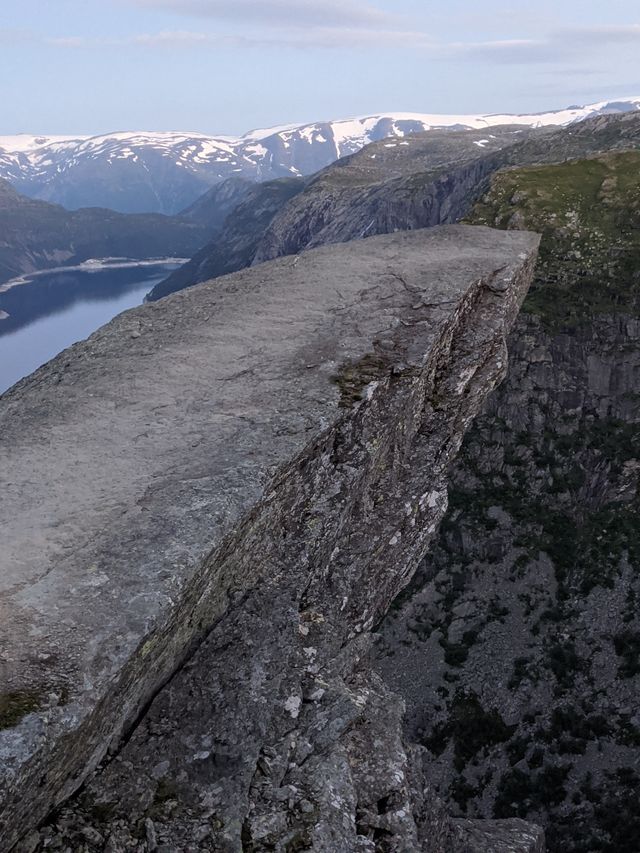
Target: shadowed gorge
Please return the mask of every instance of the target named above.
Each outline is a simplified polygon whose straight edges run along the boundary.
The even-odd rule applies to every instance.
[[[639,434],[640,334],[639,152],[623,151],[566,163],[500,172],[468,220],[508,229],[535,229],[543,235],[534,281],[510,339],[511,364],[508,376],[468,434],[453,472],[449,511],[434,551],[421,568],[411,590],[382,628],[379,669],[408,701],[407,735],[428,747],[430,779],[457,813],[477,817],[520,817],[546,825],[549,850],[576,853],[635,853],[639,829],[637,754],[640,744],[638,610],[640,553]]]

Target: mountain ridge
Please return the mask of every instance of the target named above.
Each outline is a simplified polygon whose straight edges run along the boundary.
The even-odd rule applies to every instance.
[[[530,163],[560,162],[614,149],[637,148],[640,144],[640,114],[602,115],[565,128],[518,129],[511,126],[498,126],[485,133],[473,131],[463,134],[443,129],[411,136],[409,140],[377,142],[299,182],[296,192],[280,196],[283,205],[277,208],[274,183],[260,184],[229,214],[222,227],[194,258],[152,289],[147,299],[155,300],[167,294],[241,268],[287,254],[297,254],[307,248],[401,230],[420,228],[454,222],[464,216],[484,190],[489,175],[502,168]]]
[[[284,125],[250,131],[242,136],[210,135],[197,132],[173,132],[123,131],[93,136],[58,136],[34,135],[0,136],[0,177],[8,180],[22,193],[72,209],[90,206],[108,207],[121,212],[146,212],[177,213],[194,202],[212,186],[230,177],[241,177],[259,181],[313,174],[338,159],[356,152],[369,143],[436,129],[478,130],[501,124],[535,127],[568,125],[596,115],[640,110],[640,96],[532,114],[461,114],[441,115],[429,113],[389,112],[344,119]]]

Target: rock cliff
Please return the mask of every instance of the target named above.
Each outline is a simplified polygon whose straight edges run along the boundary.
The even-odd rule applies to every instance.
[[[312,247],[401,230],[429,227],[460,221],[488,187],[488,177],[503,167],[566,161],[602,151],[636,147],[640,144],[640,114],[601,117],[557,130],[522,131],[507,127],[488,128],[483,138],[461,137],[445,132],[438,136],[415,135],[401,143],[391,140],[370,145],[353,156],[326,169],[309,182],[304,191],[290,202],[276,215],[261,239],[253,261],[257,263]]]
[[[153,289],[149,298],[156,299],[191,285],[279,256],[296,253],[305,248],[389,232],[452,222],[468,211],[468,205],[463,203],[466,194],[475,198],[481,193],[476,184],[502,164],[502,159],[494,160],[500,150],[532,135],[544,134],[550,131],[507,127],[476,131],[433,130],[426,134],[411,135],[401,140],[385,139],[323,170],[311,178],[273,181],[258,185],[229,215],[221,230],[191,261]]]
[[[199,850],[542,851],[542,831],[518,820],[483,824],[450,821],[424,781],[420,747],[406,746],[400,733],[403,705],[368,667],[371,630],[411,578],[446,510],[448,470],[470,423],[506,370],[505,338],[533,276],[537,236],[456,226],[360,241],[262,265],[126,313],[43,368],[0,399],[2,561],[0,600],[0,835],[2,848],[108,851]],[[85,782],[84,790],[39,832],[35,826]]]
[[[427,767],[436,789],[459,815],[494,817],[518,816],[546,824],[549,849],[574,853],[635,853],[640,835],[638,752],[640,745],[640,626],[637,603],[640,598],[640,397],[640,207],[638,201],[639,151],[620,152],[559,165],[510,170],[496,175],[489,192],[474,209],[471,220],[505,228],[531,228],[544,233],[535,280],[510,339],[511,364],[507,378],[468,435],[453,474],[450,509],[432,556],[421,567],[414,586],[383,627],[379,669],[408,702],[407,736],[428,747]]]

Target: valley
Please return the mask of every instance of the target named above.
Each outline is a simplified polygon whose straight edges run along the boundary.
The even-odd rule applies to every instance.
[[[443,116],[401,113],[257,131],[238,138],[183,134],[114,134],[101,138],[0,138],[0,409],[7,476],[6,515],[11,564],[0,599],[7,615],[0,666],[0,746],[12,763],[0,768],[0,837],[28,838],[27,852],[314,851],[321,853],[637,853],[640,834],[640,537],[640,99],[627,99],[535,115]],[[74,206],[101,199],[123,212]]]
[[[60,206],[32,199],[20,194],[8,182],[0,180],[0,286],[9,281],[34,272],[65,266],[74,266],[92,259],[121,258],[136,260],[171,257],[183,258],[192,256],[206,241],[211,233],[209,228],[193,220],[152,214],[128,215],[101,208],[86,208],[71,212]]]

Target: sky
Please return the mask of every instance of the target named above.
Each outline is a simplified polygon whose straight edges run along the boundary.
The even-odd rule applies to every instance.
[[[0,134],[96,134],[119,130],[179,130],[238,135],[254,128],[391,111],[434,113],[533,112],[640,94],[640,9],[637,0],[538,0],[534,3],[515,0],[267,0],[0,0]]]

